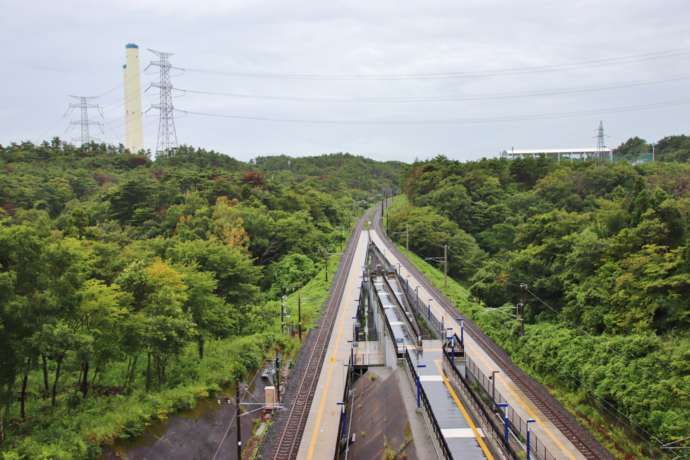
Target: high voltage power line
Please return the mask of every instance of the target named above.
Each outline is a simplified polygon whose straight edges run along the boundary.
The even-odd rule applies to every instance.
[[[375,97],[353,97],[349,98],[309,96],[304,97],[296,96],[268,95],[244,94],[240,93],[199,90],[175,87],[173,90],[188,94],[219,96],[235,98],[256,99],[286,101],[313,102],[376,103],[409,103],[434,102],[478,101],[533,97],[554,96],[614,90],[655,85],[666,83],[690,80],[690,74],[666,79],[627,82],[623,83],[600,86],[548,89],[533,91],[467,95],[443,96]]]
[[[568,63],[495,69],[431,73],[387,74],[329,74],[307,73],[269,73],[186,67],[174,67],[187,72],[203,73],[239,77],[317,80],[403,80],[468,78],[491,77],[537,73],[544,73],[564,71],[589,67],[596,67],[634,63],[652,60],[686,56],[690,55],[690,49],[682,48],[641,54],[589,60]]]
[[[150,64],[160,68],[160,81],[151,85],[160,89],[159,102],[151,107],[160,110],[160,118],[157,148],[158,152],[168,151],[178,145],[174,119],[174,113],[196,116],[281,123],[344,125],[453,125],[498,123],[550,119],[657,109],[689,104],[688,100],[669,101],[656,103],[566,112],[451,119],[392,120],[378,119],[367,120],[361,119],[338,120],[334,119],[285,118],[268,116],[214,113],[174,108],[172,101],[174,91],[179,95],[203,95],[250,99],[306,102],[385,103],[397,104],[495,100],[519,98],[544,97],[607,91],[690,80],[689,74],[657,80],[635,81],[598,86],[546,89],[531,91],[441,96],[403,96],[377,97],[373,96],[351,97],[261,95],[174,87],[170,81],[171,71],[196,72],[235,76],[251,76],[265,78],[304,79],[311,80],[386,80],[482,77],[563,71],[582,68],[624,64],[690,55],[690,49],[685,48],[633,55],[541,66],[506,68],[493,70],[439,73],[383,74],[343,74],[337,75],[313,74],[247,73],[173,66],[168,59],[169,53],[157,53],[160,59]],[[125,106],[127,99],[98,107],[101,112]],[[89,99],[101,98],[123,88],[125,81]],[[104,123],[122,125],[121,117]],[[146,69],[135,76],[139,79]],[[90,136],[86,124],[85,136]]]
[[[582,111],[576,111],[536,114],[513,115],[507,116],[449,119],[388,120],[376,119],[367,120],[359,119],[347,119],[339,120],[286,118],[225,114],[179,109],[175,109],[176,112],[191,115],[219,118],[281,123],[332,125],[460,125],[501,123],[519,121],[527,121],[575,117],[659,109],[690,104],[690,100],[676,100],[647,104],[605,108]]]

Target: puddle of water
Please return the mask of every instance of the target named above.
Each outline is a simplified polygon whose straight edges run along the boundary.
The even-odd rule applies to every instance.
[[[146,428],[142,436],[132,439],[118,441],[111,447],[106,448],[98,460],[187,460],[236,459],[235,395],[226,390],[220,395],[222,403],[218,404],[217,398],[199,400],[194,408],[170,416],[166,421],[155,423]],[[248,389],[242,393],[242,402],[264,402],[264,383],[261,378],[261,372],[257,372]],[[261,410],[241,417],[242,435],[245,442],[249,438],[255,420],[261,417]],[[257,406],[246,406],[243,411],[253,411]],[[227,402],[221,398],[228,398]]]

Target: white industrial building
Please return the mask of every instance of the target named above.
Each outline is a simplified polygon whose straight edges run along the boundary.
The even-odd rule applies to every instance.
[[[612,150],[608,148],[589,147],[591,148],[563,149],[513,149],[501,151],[500,157],[508,159],[525,158],[539,158],[541,157],[555,159],[559,161],[562,159],[573,160],[594,160],[613,161],[613,157]]]

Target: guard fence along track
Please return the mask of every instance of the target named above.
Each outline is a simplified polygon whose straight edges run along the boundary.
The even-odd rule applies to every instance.
[[[470,319],[464,318],[466,331],[500,368],[505,375],[512,380],[529,399],[556,428],[563,433],[585,458],[601,460],[614,458],[593,436],[590,432],[583,428],[571,414],[548,391],[544,386],[537,382],[515,365],[505,351],[496,344]],[[377,211],[374,220],[374,227],[381,237],[387,249],[395,255],[405,269],[412,274],[425,289],[436,297],[444,310],[453,318],[457,318],[460,314],[451,301],[430,283],[427,279],[402,253],[383,230],[381,223],[381,213]]]
[[[320,373],[326,354],[328,345],[348,276],[354,257],[359,239],[365,220],[370,217],[370,213],[366,213],[358,222],[339,264],[325,309],[319,321],[315,339],[307,341],[299,358],[305,365],[297,365],[290,380],[297,385],[290,399],[285,398],[286,412],[280,416],[276,424],[276,438],[272,454],[263,458],[271,458],[275,460],[291,460],[296,458],[305,426],[307,421],[311,404],[315,394]]]

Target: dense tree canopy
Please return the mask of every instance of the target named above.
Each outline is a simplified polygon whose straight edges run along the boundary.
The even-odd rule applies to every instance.
[[[404,185],[409,203],[390,211],[390,226],[400,244],[405,244],[405,228],[410,229],[410,248],[423,257],[437,257],[442,246],[459,239],[465,242],[450,251],[450,272],[465,283],[484,305],[495,308],[507,305],[502,314],[477,317],[482,326],[520,361],[544,379],[574,391],[585,391],[629,417],[633,424],[667,441],[683,439],[690,430],[690,390],[686,355],[690,346],[690,263],[690,164],[671,161],[687,161],[688,144],[686,136],[673,136],[658,142],[656,158],[665,161],[634,166],[628,163],[558,162],[542,159],[494,160],[460,163],[442,157],[412,165]],[[505,321],[523,301],[527,334],[523,337],[513,335],[519,328],[505,327]],[[622,157],[647,145],[635,137],[616,150]]]
[[[87,403],[92,397],[122,393],[167,391],[182,381],[194,382],[195,367],[181,362],[184,351],[192,346],[199,362],[204,360],[207,343],[235,339],[251,334],[259,344],[279,326],[271,301],[302,287],[315,275],[323,261],[323,254],[336,251],[363,208],[382,191],[369,192],[370,185],[383,178],[384,187],[394,189],[403,167],[397,163],[380,163],[347,154],[294,160],[294,169],[281,167],[284,157],[264,157],[256,164],[247,164],[218,153],[183,146],[173,154],[152,161],[147,155],[132,155],[120,148],[95,144],[78,148],[55,139],[52,143],[0,145],[0,428],[13,427],[11,443],[26,457],[35,450],[30,438],[19,440],[35,426],[26,411],[41,406],[43,416]],[[63,433],[47,442],[64,444],[44,456],[67,458],[74,449]],[[246,358],[243,351],[229,361]],[[0,444],[7,431],[0,429]]]

